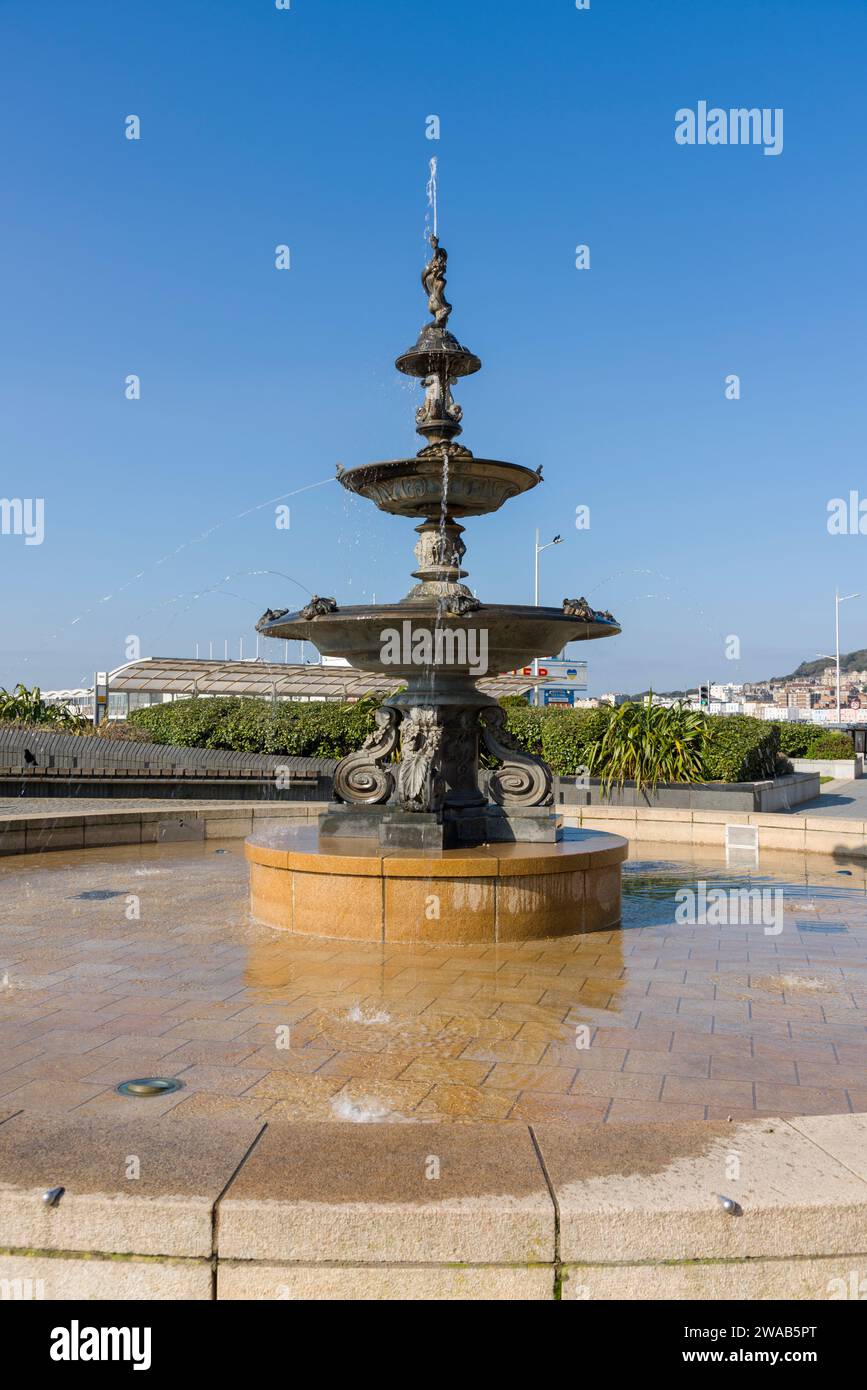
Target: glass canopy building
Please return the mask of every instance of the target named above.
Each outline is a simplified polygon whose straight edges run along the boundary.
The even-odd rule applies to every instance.
[[[149,657],[128,663],[108,673],[110,719],[125,719],[131,710],[176,699],[225,696],[302,701],[355,701],[370,693],[386,695],[400,687],[402,681],[343,665],[269,663],[258,659],[229,661]],[[43,692],[44,698],[88,717],[93,717],[94,689]],[[533,683],[524,676],[506,675],[479,680],[479,687],[495,698],[528,692]]]

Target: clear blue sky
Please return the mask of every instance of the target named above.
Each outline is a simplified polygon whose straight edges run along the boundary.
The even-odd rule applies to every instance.
[[[0,166],[4,211],[0,232],[0,496],[45,499],[45,543],[0,535],[0,682],[72,686],[124,661],[127,635],[138,634],[144,655],[185,655],[246,636],[265,607],[298,607],[304,590],[262,569],[279,571],[343,602],[396,599],[409,589],[414,531],[329,483],[292,497],[292,529],[276,530],[271,499],[332,477],[335,467],[414,452],[413,413],[420,393],[392,368],[427,316],[420,287],[428,158],[440,159],[440,233],[448,251],[452,328],[484,359],[484,371],[455,390],[473,451],[545,468],[545,485],[467,528],[469,581],[488,601],[531,601],[533,528],[568,540],[543,556],[543,602],[584,594],[622,620],[623,636],[585,648],[594,692],[777,674],[833,645],[833,588],[866,592],[844,608],[843,649],[867,645],[867,536],[828,536],[826,502],[867,484],[865,457],[864,61],[867,13],[861,0],[595,0],[581,13],[571,0],[365,0],[294,0],[288,12],[265,0],[147,0],[143,3],[0,0]],[[676,145],[674,111],[698,104],[784,108],[784,152],[772,158],[756,147]],[[291,246],[292,270],[274,270],[276,244]],[[574,269],[575,244],[590,244],[591,270]],[[573,528],[576,505],[591,506],[590,532]],[[127,374],[141,376],[142,400],[124,399]],[[726,374],[741,376],[741,400],[724,399]],[[742,661],[725,660],[726,635],[740,637]],[[123,137],[128,114],[141,117],[141,140]],[[440,116],[441,140],[425,139],[425,117]]]

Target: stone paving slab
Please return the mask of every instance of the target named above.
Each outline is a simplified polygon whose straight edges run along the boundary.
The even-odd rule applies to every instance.
[[[807,1138],[862,1180],[867,1183],[867,1114],[843,1116],[808,1116],[789,1120],[792,1128]]]
[[[745,1123],[685,1124],[583,1128],[541,1124],[533,1128],[558,1207],[561,1257],[564,1263],[583,1263],[818,1256],[867,1250],[867,1183],[813,1140],[778,1118]],[[729,1216],[718,1199],[720,1195],[734,1199],[742,1213]]]
[[[838,818],[867,821],[867,778],[856,780],[834,780],[824,784],[819,798],[795,807],[791,814],[808,817]]]
[[[212,1254],[212,1211],[215,1203],[263,1128],[255,1122],[236,1120],[207,1127],[149,1120],[116,1124],[95,1117],[23,1112],[0,1124],[0,1242],[5,1248],[206,1257]],[[66,1189],[56,1206],[47,1207],[41,1198],[46,1189],[60,1186]]]
[[[210,1260],[130,1259],[67,1256],[7,1255],[0,1253],[0,1281],[9,1281],[12,1286],[11,1296],[40,1301],[178,1301],[203,1301],[212,1299],[214,1278]]]
[[[218,1244],[222,1258],[301,1262],[522,1264],[554,1261],[554,1212],[528,1128],[521,1125],[490,1126],[309,1124],[301,1126],[271,1124],[221,1201],[218,1216]]]
[[[695,1262],[673,1264],[565,1265],[561,1273],[561,1297],[563,1301],[611,1301],[695,1300],[706,1301],[749,1300],[800,1300],[821,1301],[856,1296],[852,1293],[854,1268],[856,1289],[866,1272],[864,1257],[847,1254],[825,1258],[785,1260],[771,1259]]]
[[[217,1298],[223,1300],[278,1300],[377,1301],[385,1300],[406,1301],[551,1301],[554,1296],[553,1267],[507,1267],[491,1265],[469,1265],[463,1268],[359,1265],[332,1266],[251,1264],[221,1261],[218,1270]]]

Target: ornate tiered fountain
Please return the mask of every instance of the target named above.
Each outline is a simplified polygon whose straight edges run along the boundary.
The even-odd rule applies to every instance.
[[[480,370],[481,361],[447,329],[451,308],[445,297],[447,253],[434,234],[422,279],[431,317],[413,346],[396,360],[398,370],[421,381],[425,394],[415,420],[423,445],[415,456],[338,470],[340,484],[386,512],[417,521],[415,586],[395,605],[339,607],[335,599],[315,596],[301,611],[267,610],[256,629],[265,636],[313,642],[323,655],[347,657],[358,668],[401,678],[406,686],[386,700],[364,745],[337,764],[333,803],[313,828],[251,837],[248,842],[254,915],[272,924],[318,935],[397,940],[496,940],[569,933],[616,925],[620,914],[620,865],[628,849],[623,839],[589,831],[564,834],[553,806],[552,773],[543,760],[520,748],[508,732],[504,709],[476,687],[478,678],[511,670],[572,641],[614,636],[621,630],[610,613],[594,611],[584,599],[564,600],[561,608],[487,604],[465,585],[463,518],[487,515],[540,483],[542,470],[476,456],[460,442],[462,412],[451,396],[455,382]],[[494,766],[484,773],[479,767],[482,743]]]

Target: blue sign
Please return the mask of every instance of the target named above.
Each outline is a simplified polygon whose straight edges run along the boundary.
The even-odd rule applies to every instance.
[[[548,687],[542,687],[544,705],[558,704],[573,705],[575,692],[574,689],[567,689]]]

